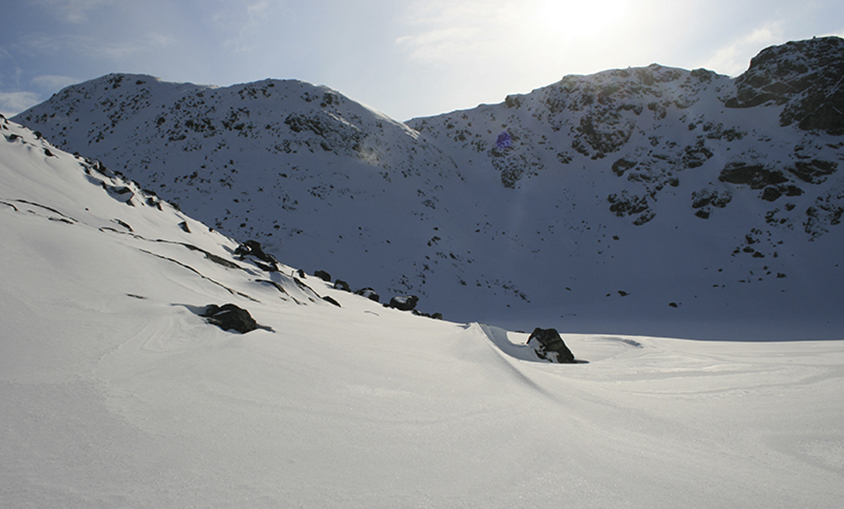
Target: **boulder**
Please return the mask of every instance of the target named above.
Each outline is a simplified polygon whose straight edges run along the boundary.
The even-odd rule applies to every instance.
[[[219,306],[212,304],[208,305],[202,316],[206,318],[209,323],[219,326],[222,330],[235,330],[241,333],[246,333],[258,328],[258,324],[251,316],[248,311],[230,303]]]
[[[322,297],[322,299],[327,302],[338,307],[342,307],[339,302],[336,301],[336,300],[329,296],[326,296]]]
[[[389,303],[389,307],[397,309],[403,311],[412,311],[415,307],[418,302],[419,298],[414,295],[409,296],[396,296],[391,299]]]
[[[235,255],[239,256],[242,261],[248,256],[252,256],[270,265],[267,266],[259,265],[262,269],[270,271],[278,271],[278,262],[274,256],[263,251],[259,242],[252,240],[247,240],[239,245],[234,252]]]
[[[318,278],[330,283],[332,279],[330,274],[328,272],[321,270],[316,270],[313,275]]]
[[[534,349],[538,357],[553,363],[574,363],[576,362],[573,354],[565,344],[558,332],[552,328],[548,329],[536,328],[530,336],[526,344]]]
[[[334,288],[340,290],[348,292],[352,292],[351,291],[349,284],[343,280],[337,279],[334,284]]]
[[[417,316],[425,317],[438,320],[442,320],[442,314],[438,312],[432,313],[425,313],[414,309],[412,313]]]
[[[380,299],[379,294],[373,289],[368,287],[357,290],[354,294],[359,295],[379,303]]]

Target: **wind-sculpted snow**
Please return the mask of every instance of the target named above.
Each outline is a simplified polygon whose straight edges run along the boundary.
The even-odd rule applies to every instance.
[[[336,508],[461,507],[491,508],[576,506],[593,507],[672,508],[693,503],[705,507],[836,507],[844,495],[841,421],[844,374],[841,341],[763,342],[708,342],[624,335],[562,334],[580,364],[544,363],[526,334],[474,323],[461,324],[415,316],[341,289],[279,262],[254,243],[239,244],[195,220],[97,162],[63,152],[26,129],[0,117],[0,251],[2,330],[0,337],[0,481],[1,505],[18,508],[197,507],[240,508],[315,507]],[[259,328],[244,334],[223,330],[206,322],[209,305],[227,303],[248,310]],[[734,339],[749,337],[737,322]]]
[[[236,243],[192,219],[151,193],[140,189],[137,184],[110,170],[97,161],[64,153],[45,142],[41,137],[2,119],[7,145],[4,149],[3,191],[0,195],[0,202],[20,215],[65,224],[80,236],[106,237],[112,242],[158,260],[172,270],[194,277],[223,290],[231,297],[239,297],[251,302],[259,302],[264,299],[305,304],[311,303],[324,304],[320,297],[307,285],[296,280],[293,269],[287,266],[269,272],[248,261],[237,261],[234,255]],[[53,260],[53,263],[68,264],[62,260]],[[20,168],[31,168],[29,174]],[[131,294],[137,298],[144,298],[139,294]],[[269,289],[265,283],[273,283]]]
[[[256,239],[287,262],[311,272],[325,269],[357,289],[370,288],[384,296],[418,294],[420,309],[458,320],[483,320],[530,330],[537,325],[529,316],[552,317],[558,330],[602,330],[610,317],[626,332],[675,333],[666,323],[732,324],[736,320],[762,321],[785,338],[803,334],[802,320],[820,326],[824,337],[836,336],[841,324],[837,304],[844,299],[844,276],[836,255],[844,244],[841,230],[844,144],[835,126],[842,42],[837,38],[821,38],[765,49],[736,80],[704,69],[688,70],[659,66],[610,70],[588,76],[571,76],[527,94],[508,96],[503,103],[399,123],[330,89],[295,81],[268,80],[223,88],[162,82],[149,76],[111,75],[68,88],[16,118],[62,147],[98,158],[216,229],[241,239]],[[727,337],[730,333],[694,326],[683,333],[695,337]]]

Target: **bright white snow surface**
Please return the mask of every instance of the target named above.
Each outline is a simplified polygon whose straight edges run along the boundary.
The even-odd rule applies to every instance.
[[[645,337],[562,334],[581,364],[560,365],[537,362],[523,346],[528,336],[475,323],[458,324],[417,317],[332,288],[310,275],[296,285],[293,267],[272,274],[231,256],[236,244],[162,203],[161,211],[134,186],[94,171],[84,174],[85,162],[51,147],[26,130],[0,118],[0,317],[0,507],[45,507],[252,507],[480,507],[838,507],[844,496],[844,345],[842,341],[722,342]],[[230,302],[246,307],[264,328],[242,335],[210,326],[198,314],[206,304]],[[212,261],[204,252],[232,261],[241,268],[227,268]],[[340,309],[318,298],[328,295],[342,304]],[[177,226],[185,220],[191,234]]]

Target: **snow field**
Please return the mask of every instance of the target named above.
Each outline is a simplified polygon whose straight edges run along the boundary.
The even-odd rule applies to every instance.
[[[844,494],[843,431],[844,350],[841,341],[721,342],[635,336],[562,333],[581,365],[554,365],[532,361],[520,347],[528,335],[474,323],[460,324],[413,316],[329,287],[310,275],[297,286],[290,266],[273,275],[230,255],[237,243],[188,220],[192,234],[177,226],[185,217],[170,207],[128,206],[85,177],[79,162],[65,153],[44,160],[34,137],[9,123],[25,139],[0,143],[0,250],[2,330],[0,340],[0,500],[8,507],[327,507],[791,507],[837,507]],[[229,302],[247,308],[264,328],[242,336],[210,326],[197,314],[206,304]],[[241,266],[228,269],[185,243]],[[340,302],[341,309],[318,299],[326,294]],[[257,279],[274,279],[284,292]]]

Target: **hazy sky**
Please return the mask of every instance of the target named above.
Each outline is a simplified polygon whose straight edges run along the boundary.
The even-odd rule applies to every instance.
[[[1,0],[3,25],[0,41],[0,112],[12,114],[42,101],[65,86],[115,72],[151,74],[165,80],[225,86],[267,78],[294,79],[325,85],[400,120],[500,102],[510,93],[523,93],[553,83],[568,74],[589,74],[603,70],[654,63],[691,69],[702,67],[733,76],[743,73],[752,57],[768,45],[826,35],[844,36],[844,0],[515,0],[73,0]]]

